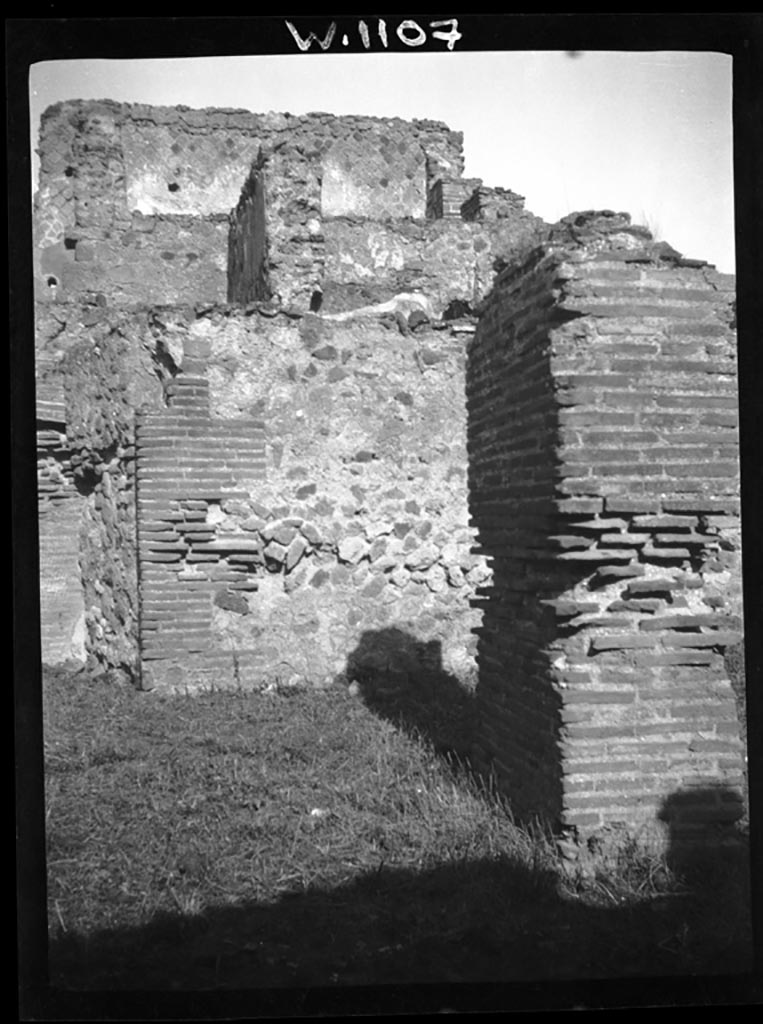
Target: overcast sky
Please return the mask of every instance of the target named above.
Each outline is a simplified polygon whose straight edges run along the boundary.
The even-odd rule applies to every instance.
[[[61,60],[33,65],[29,78],[33,147],[36,143],[40,114],[48,105],[62,100],[99,98],[163,105],[243,108],[254,111],[355,113],[441,120],[464,134],[465,176],[482,178],[486,185],[509,188],[525,196],[527,209],[551,222],[572,211],[593,208],[623,210],[687,256],[708,260],[724,272],[734,272],[731,56],[718,53],[678,52],[584,52],[574,57],[560,51],[455,52],[351,53],[146,60]]]

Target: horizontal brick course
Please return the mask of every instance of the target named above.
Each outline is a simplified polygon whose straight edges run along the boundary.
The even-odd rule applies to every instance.
[[[666,633],[661,638],[661,642],[666,648],[685,647],[704,647],[729,646],[738,643],[741,638],[741,633],[734,631],[722,631],[718,630],[711,633],[699,634],[677,633]]]
[[[726,624],[729,620],[729,616],[713,613],[705,614],[688,614],[664,615],[646,620],[642,620],[639,624],[639,628],[643,630],[678,629],[719,626]]]

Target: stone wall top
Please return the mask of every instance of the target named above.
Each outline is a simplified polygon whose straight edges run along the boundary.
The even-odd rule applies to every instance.
[[[142,300],[149,303],[218,302],[226,299],[227,224],[254,164],[268,160],[268,232],[276,259],[309,269],[285,274],[300,278],[296,285],[278,287],[286,302],[293,292],[309,296],[320,286],[320,217],[355,216],[377,221],[425,218],[428,191],[443,176],[458,177],[463,169],[462,134],[437,121],[312,113],[304,115],[125,104],[110,101],[70,100],[49,107],[41,117],[39,188],[35,196],[35,288],[40,301],[104,296],[126,306]]]
[[[127,209],[147,214],[189,213],[201,216],[234,208],[243,182],[261,145],[273,148],[289,140],[317,159],[337,141],[358,145],[368,132],[396,146],[406,140],[402,151],[416,141],[427,158],[429,176],[445,173],[457,176],[463,170],[462,134],[437,121],[348,115],[339,116],[320,112],[297,115],[270,112],[262,114],[244,110],[153,106],[102,101],[69,100],[47,107],[41,118],[40,153],[40,190],[44,190],[56,176],[78,177],[77,139],[92,128],[112,134],[123,150]]]

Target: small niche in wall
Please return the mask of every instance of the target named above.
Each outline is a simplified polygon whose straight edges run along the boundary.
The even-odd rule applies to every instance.
[[[74,474],[73,479],[74,485],[80,496],[87,497],[94,494],[101,478],[92,466],[84,466],[80,464]]]
[[[321,290],[315,290],[312,294],[310,301],[310,312],[317,313],[321,308],[323,300],[323,294]]]
[[[180,191],[180,185],[176,182],[171,182],[167,184],[168,191],[174,193]]]

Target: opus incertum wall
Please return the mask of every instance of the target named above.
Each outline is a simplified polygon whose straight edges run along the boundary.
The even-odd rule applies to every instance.
[[[289,266],[279,274],[284,299],[309,302],[314,271],[301,265],[312,244],[318,248],[309,262],[320,265],[320,241],[307,225],[321,209],[323,164],[327,171],[324,200],[328,212],[397,217],[424,216],[427,188],[444,173],[458,176],[463,168],[462,136],[442,123],[358,116],[259,114],[244,110],[200,110],[75,100],[50,106],[42,115],[40,137],[40,186],[35,199],[35,287],[39,300],[105,295],[118,304],[225,302],[227,290],[228,217],[237,203],[250,168],[264,150],[273,161],[269,199],[274,215],[269,224],[274,255]]]
[[[483,552],[492,560],[493,582],[484,595],[478,654],[481,757],[496,773],[518,813],[585,832],[616,821],[636,825],[654,821],[670,793],[683,792],[679,817],[695,826],[731,822],[740,816],[744,758],[733,692],[722,654],[740,639],[741,620],[736,373],[729,308],[732,280],[692,261],[670,260],[626,232],[603,239],[592,230],[582,243],[544,246],[498,280],[470,348],[467,370],[471,510]]]

